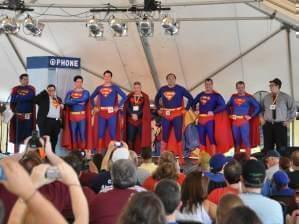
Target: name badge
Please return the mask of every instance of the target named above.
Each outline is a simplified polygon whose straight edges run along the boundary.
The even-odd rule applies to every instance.
[[[139,111],[139,106],[133,106],[133,111],[135,112]]]
[[[171,112],[167,110],[166,110],[165,114],[167,115],[165,116],[170,116],[171,114]]]
[[[112,107],[108,107],[108,113],[113,113],[114,112],[114,108]]]
[[[30,118],[30,114],[28,113],[26,113],[24,117],[25,120],[29,120]]]
[[[276,110],[276,105],[275,104],[271,104],[270,106],[270,110]]]

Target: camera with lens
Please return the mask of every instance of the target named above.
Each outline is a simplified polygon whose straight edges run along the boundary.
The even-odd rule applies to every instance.
[[[42,147],[43,146],[40,140],[39,132],[35,130],[33,132],[32,130],[32,135],[28,142],[28,147],[32,148],[33,149],[37,149]]]

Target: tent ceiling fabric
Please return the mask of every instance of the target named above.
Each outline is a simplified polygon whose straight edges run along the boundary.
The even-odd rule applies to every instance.
[[[179,34],[173,37],[165,35],[159,23],[155,21],[155,29],[153,37],[148,38],[149,45],[158,74],[159,81],[163,86],[166,82],[165,75],[170,72],[177,74],[177,82],[189,89],[204,79],[218,68],[232,59],[280,27],[280,23],[274,20],[233,21],[201,21],[181,22]],[[130,90],[134,81],[141,81],[145,92],[153,98],[157,90],[152,76],[150,67],[145,54],[137,28],[135,23],[129,23],[129,33],[128,37],[115,38],[106,23],[104,23],[104,33],[105,39],[98,41],[88,36],[88,31],[84,22],[72,23],[55,23],[47,22],[42,37],[32,37],[19,32],[20,36],[29,40],[58,55],[80,57],[83,65],[88,71],[82,71],[87,87],[91,92],[102,80],[89,72],[101,75],[105,69],[113,70],[113,81]],[[224,93],[226,97],[234,90],[234,83],[239,79],[249,81],[249,90],[254,92],[263,89],[267,90],[268,81],[274,76],[282,76],[288,83],[288,73],[287,64],[282,59],[285,53],[275,56],[279,52],[286,52],[286,36],[282,33],[268,43],[279,46],[273,48],[268,44],[251,53],[235,63],[217,76],[217,86],[224,85],[220,88]],[[207,5],[187,7],[172,7],[171,15],[178,18],[234,17],[260,17],[265,15],[244,4],[223,4],[219,5]],[[0,58],[8,62],[0,67],[7,73],[16,75],[22,71],[22,67],[6,39],[1,34],[0,43],[4,47],[1,51]],[[26,57],[33,56],[50,55],[49,53],[27,43],[16,37],[11,36],[22,58],[26,61]],[[75,14],[88,11],[88,9],[65,9],[66,13],[59,8],[36,8],[35,12],[46,14]],[[108,2],[112,5],[128,5],[130,1],[118,0],[88,0],[80,3],[104,5]],[[38,0],[33,4],[80,4],[70,0],[52,1]],[[68,19],[67,17],[43,15],[37,18],[41,19]],[[199,1],[171,0],[163,0],[162,3],[172,3],[197,2]],[[87,20],[92,14],[88,13],[69,18]],[[255,85],[254,79],[263,75],[263,84]],[[10,68],[12,64],[8,61],[7,54],[11,56],[16,68]],[[283,61],[281,70],[277,70],[276,66],[270,67]],[[123,18],[127,18],[133,15],[117,14]],[[194,95],[203,87],[201,86],[192,92]],[[104,18],[104,14],[100,13],[98,18]],[[32,4],[33,0],[29,0],[25,3]],[[32,16],[38,16],[38,14],[32,12]],[[284,88],[290,88],[287,83]],[[137,0],[138,4],[144,1]],[[299,97],[299,91],[295,97]],[[254,76],[253,72],[259,74]]]

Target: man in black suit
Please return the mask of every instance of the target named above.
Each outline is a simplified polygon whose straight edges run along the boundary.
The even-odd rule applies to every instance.
[[[41,92],[35,97],[34,101],[38,106],[37,123],[40,133],[41,136],[47,135],[50,136],[51,143],[52,147],[52,149],[55,153],[55,148],[57,143],[58,137],[60,131],[61,125],[61,118],[63,106],[61,98],[57,97],[56,94],[56,86],[52,84],[48,84],[47,89]]]

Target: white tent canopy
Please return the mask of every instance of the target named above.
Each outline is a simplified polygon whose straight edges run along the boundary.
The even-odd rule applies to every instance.
[[[93,14],[88,11],[96,5],[100,7],[109,2],[112,6],[129,6],[129,1],[121,0],[94,0],[78,1],[60,0],[48,1],[42,0],[34,1],[30,0],[24,3],[34,7],[35,11],[28,14],[45,22],[46,26],[41,37],[33,37],[25,34],[21,31],[16,35],[0,35],[0,72],[0,100],[5,101],[9,95],[11,87],[17,84],[19,74],[26,70],[26,57],[51,55],[80,57],[82,64],[82,74],[85,78],[85,87],[91,91],[102,82],[100,77],[104,70],[109,69],[113,71],[113,80],[126,90],[130,90],[134,81],[140,81],[143,85],[143,89],[153,98],[159,87],[165,83],[165,75],[170,72],[177,74],[177,82],[191,91],[194,96],[203,88],[202,81],[208,77],[214,78],[215,88],[227,98],[235,91],[234,85],[237,80],[244,80],[247,84],[247,90],[252,93],[262,90],[268,90],[268,81],[276,77],[280,78],[283,83],[283,91],[294,95],[295,99],[299,102],[299,90],[295,88],[299,81],[299,64],[294,62],[299,61],[299,39],[296,39],[295,31],[282,26],[281,22],[252,7],[260,7],[253,1],[244,1],[240,3],[228,4],[235,1],[224,1],[220,4],[210,4],[221,2],[205,1],[162,0],[162,5],[177,5],[171,7],[170,15],[180,20],[180,27],[179,34],[174,36],[165,36],[159,21],[155,21],[155,28],[153,37],[141,38],[135,22],[129,22],[129,32],[127,37],[114,37],[106,21],[104,25],[104,40],[98,40],[88,37],[87,20],[91,18]],[[131,19],[135,16],[128,12],[114,14],[123,19]],[[1,10],[1,15],[16,15],[13,11]],[[96,13],[96,18],[105,18],[105,13]],[[67,6],[73,5],[75,8],[57,8],[62,5]],[[26,13],[16,16],[20,19],[25,19]],[[82,9],[74,6],[82,3]],[[155,12],[155,18],[160,16]],[[270,15],[273,10],[268,9]]]

